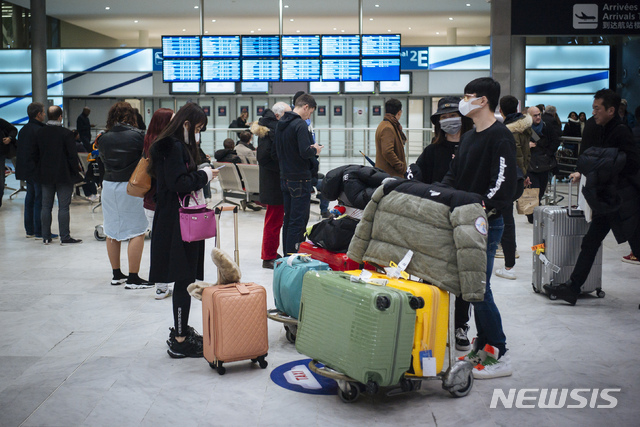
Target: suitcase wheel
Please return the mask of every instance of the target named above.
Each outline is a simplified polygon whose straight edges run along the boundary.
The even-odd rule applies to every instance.
[[[268,362],[265,360],[266,354],[265,355],[257,357],[257,358],[251,360],[252,363],[258,363],[261,369],[265,369],[268,365]]]
[[[457,390],[451,390],[450,393],[455,397],[463,397],[469,394],[471,390],[473,385],[474,379],[472,371],[470,371],[468,375],[467,379],[465,382],[466,384],[461,388]]]
[[[540,290],[535,286],[536,285],[532,283],[532,287],[534,292],[536,293],[540,293]]]
[[[287,325],[284,326],[286,333],[286,339],[291,343],[295,343],[297,334],[297,327],[290,327]]]
[[[602,289],[596,289],[596,294],[598,298],[604,298],[606,294],[605,293]]]
[[[105,241],[106,239],[106,235],[102,235],[97,229],[95,230],[94,231],[94,238],[99,241]]]
[[[549,299],[552,300],[557,300],[557,295],[553,294],[548,294]]]
[[[373,381],[368,381],[366,385],[366,393],[370,395],[374,395],[378,393],[379,389],[379,387],[377,383]]]
[[[359,398],[360,394],[360,386],[356,383],[350,382],[346,382],[346,392],[341,388],[339,388],[338,394],[341,400],[346,403],[353,403]]]
[[[391,302],[388,296],[381,295],[376,298],[376,306],[379,310],[383,311],[387,309],[391,306]]]
[[[224,375],[226,372],[226,368],[222,366],[223,362],[218,362],[218,364],[216,370],[217,371],[219,375]]]
[[[421,297],[417,297],[413,296],[410,298],[410,302],[409,304],[411,308],[415,310],[424,308],[425,304],[424,299]]]

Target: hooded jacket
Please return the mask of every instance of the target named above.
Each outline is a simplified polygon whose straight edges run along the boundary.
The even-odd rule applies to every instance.
[[[242,161],[237,154],[236,150],[228,149],[221,149],[214,152],[214,158],[219,162],[242,163]]]
[[[406,269],[407,273],[417,276],[442,289],[453,293],[470,302],[483,301],[486,284],[486,255],[488,224],[486,215],[481,204],[482,196],[452,189],[439,184],[428,185],[417,181],[396,180],[379,187],[366,207],[346,255],[357,262],[368,261],[388,267],[390,260],[398,264],[410,249],[414,254]]]
[[[531,140],[532,128],[531,130],[532,120],[531,116],[518,113],[518,115],[512,118],[507,117],[504,123],[514,137],[516,145],[516,161],[518,166],[522,172],[523,176],[526,176],[530,161],[531,156],[529,142]]]
[[[322,193],[324,198],[331,201],[339,199],[346,205],[358,209],[364,209],[371,198],[376,189],[381,185],[383,180],[390,177],[390,175],[377,168],[358,165],[346,165],[334,169],[326,173],[323,182]]]
[[[314,143],[305,121],[296,113],[292,111],[287,111],[277,124],[275,137],[277,156],[279,163],[281,178],[294,181],[311,180],[312,176],[312,170],[317,162],[315,157],[317,154],[316,149],[312,147]]]
[[[259,166],[260,198],[260,202],[269,205],[283,205],[283,198],[280,186],[280,171],[275,146],[275,132],[278,121],[274,113],[268,108],[259,120],[254,122],[251,127],[251,132],[258,136],[257,159]]]

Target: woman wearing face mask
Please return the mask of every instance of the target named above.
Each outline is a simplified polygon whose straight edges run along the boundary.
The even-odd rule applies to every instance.
[[[198,165],[205,161],[199,157],[198,144],[200,133],[207,123],[207,117],[201,108],[193,103],[187,103],[176,114],[158,136],[150,151],[150,161],[149,172],[155,177],[157,184],[156,191],[157,201],[152,230],[150,275],[154,281],[164,283],[175,282],[173,293],[174,328],[171,329],[168,354],[173,358],[202,357],[202,337],[188,323],[191,299],[186,287],[197,279],[203,279],[204,241],[192,242],[183,242],[179,222],[180,199],[203,188],[214,177],[218,175],[218,171],[207,165],[198,170]]]
[[[444,97],[439,100],[438,105],[438,110],[431,117],[431,121],[434,126],[434,137],[430,145],[427,146],[416,162],[416,164],[420,169],[422,181],[428,184],[441,181],[449,169],[449,165],[455,154],[462,134],[467,131],[473,128],[473,121],[470,119],[461,115],[458,109],[459,98],[455,97]]]
[[[458,105],[460,100],[458,97],[444,97],[438,101],[438,110],[430,117],[434,127],[434,137],[431,144],[426,147],[416,163],[420,170],[419,176],[423,182],[428,184],[441,181],[449,170],[450,163],[457,151],[458,146],[462,134],[473,128],[473,120],[460,114]],[[461,298],[455,298],[455,331],[456,349],[462,351],[470,350],[470,343],[467,336],[469,328],[468,324],[470,317],[470,304]]]

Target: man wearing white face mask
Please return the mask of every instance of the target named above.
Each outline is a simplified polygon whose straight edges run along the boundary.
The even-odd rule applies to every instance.
[[[476,127],[474,131],[467,132],[463,136],[456,156],[451,163],[450,169],[442,183],[460,190],[482,194],[488,217],[486,283],[484,302],[473,303],[477,335],[470,353],[463,357],[474,365],[473,373],[475,378],[482,379],[508,376],[512,374],[510,355],[507,355],[506,340],[499,311],[494,301],[490,285],[495,253],[503,232],[504,223],[499,211],[512,203],[516,184],[516,164],[515,145],[510,131],[501,123],[495,120],[494,112],[499,100],[500,90],[499,83],[490,78],[479,78],[470,82],[464,89],[465,97],[459,104],[459,112],[472,119]]]

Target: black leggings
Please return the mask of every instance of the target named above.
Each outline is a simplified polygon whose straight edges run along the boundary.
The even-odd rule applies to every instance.
[[[187,291],[187,287],[192,282],[188,280],[180,280],[175,282],[173,293],[173,303],[174,325],[176,333],[176,336],[184,336],[186,335],[191,303],[191,296]]]
[[[516,241],[516,230],[513,212],[513,206],[512,204],[499,211],[504,219],[504,229],[501,241],[505,262],[505,267],[509,268],[513,268],[515,264],[515,254],[517,246]]]
[[[455,301],[455,305],[454,318],[455,329],[461,328],[469,322],[470,316],[470,309],[471,303],[464,300],[460,297],[456,297]]]

